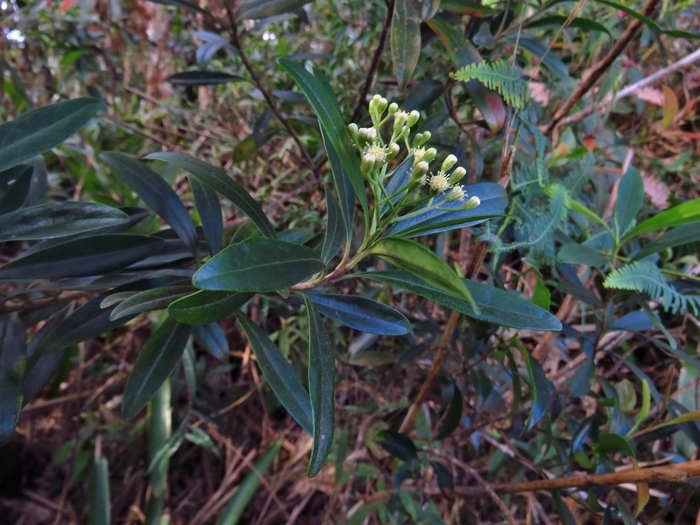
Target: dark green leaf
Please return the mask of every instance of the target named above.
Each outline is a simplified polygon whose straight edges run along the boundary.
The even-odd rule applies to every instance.
[[[608,258],[589,247],[588,246],[576,243],[570,243],[562,246],[557,254],[557,261],[571,264],[592,266],[600,268],[609,262]]]
[[[568,27],[590,31],[605,32],[612,40],[612,36],[607,27],[593,20],[579,17],[569,20],[567,16],[561,15],[549,15],[530,22],[524,25],[525,28],[531,28],[546,27],[559,29],[566,23]]]
[[[553,73],[559,77],[565,79],[569,77],[569,73],[568,68],[564,62],[554,53],[550,52],[546,46],[539,42],[528,38],[522,38],[519,34],[511,33],[505,37],[505,40],[515,42],[516,38],[520,46],[531,53],[536,57],[541,60],[544,65]]]
[[[210,13],[194,4],[185,0],[149,0],[149,1],[163,5],[170,6],[178,7],[192,12],[201,14],[210,18],[215,18]]]
[[[596,451],[599,453],[605,453],[612,454],[623,453],[633,459],[636,459],[636,455],[634,450],[629,441],[620,435],[611,433],[602,433],[595,444]]]
[[[700,222],[700,199],[694,199],[658,213],[635,227],[624,236],[622,243],[644,233],[691,223]]]
[[[143,409],[151,398],[158,390],[176,366],[183,352],[191,331],[191,326],[179,323],[171,318],[167,318],[141,349],[127,380],[122,401],[121,414],[124,419],[131,420]]]
[[[35,109],[23,114],[11,121],[0,125],[0,173],[48,150],[61,143],[72,135],[92,118],[102,106],[103,102],[98,99],[85,97],[61,102]]]
[[[269,292],[286,288],[298,283],[303,279],[324,269],[325,265],[313,250],[305,246],[269,238],[253,238],[227,247],[198,270],[193,278],[193,284],[198,288],[210,290]]]
[[[377,443],[381,445],[387,452],[401,460],[407,462],[417,458],[417,449],[411,438],[404,434],[390,430],[383,430],[377,434]]]
[[[166,82],[177,85],[200,86],[216,85],[221,84],[235,82],[249,82],[251,81],[242,77],[221,72],[205,71],[189,71],[175,74],[165,78]]]
[[[489,218],[502,212],[508,204],[507,194],[504,188],[498,184],[489,182],[464,185],[464,189],[470,197],[477,196],[481,202],[477,207],[466,211],[458,211],[465,203],[457,201],[448,203],[443,202],[447,194],[438,195],[432,203],[448,210],[435,209],[406,219],[396,223],[389,231],[387,235],[398,236],[415,237],[419,235],[426,235],[475,225],[484,222]],[[425,208],[427,203],[417,207],[415,211]]]
[[[186,285],[174,285],[142,291],[132,295],[117,304],[110,315],[110,320],[116,320],[123,317],[132,316],[151,311],[167,309],[170,304],[174,301],[190,294],[195,290],[192,286]]]
[[[593,425],[596,421],[595,416],[590,416],[584,420],[576,429],[572,435],[570,453],[570,457],[574,457],[577,452],[582,449],[586,441],[595,431]]]
[[[129,216],[118,209],[101,204],[85,202],[57,202],[22,209],[6,214],[2,218],[3,226],[0,232],[0,242],[11,240],[28,240],[58,238],[80,233],[114,226],[128,222]]]
[[[389,176],[389,181],[386,187],[386,195],[395,195],[390,200],[391,204],[395,204],[402,198],[402,194],[399,190],[406,187],[410,183],[412,174],[413,155],[409,155]],[[380,205],[380,215],[383,216],[390,207],[389,202],[386,202]]]
[[[221,250],[221,246],[223,234],[223,219],[221,207],[217,194],[211,187],[205,184],[196,177],[189,177],[190,182],[196,207],[199,214],[210,254],[214,255]]]
[[[65,242],[16,259],[0,268],[0,279],[24,280],[49,279],[97,275],[128,266],[158,251],[164,244],[163,239],[138,235],[115,234],[111,235],[98,235]]]
[[[391,307],[364,297],[336,294],[308,293],[307,297],[309,301],[313,302],[320,313],[340,323],[355,329],[370,333],[384,335],[404,335],[410,331],[410,323],[401,313]]]
[[[347,234],[341,210],[337,200],[327,189],[326,192],[327,212],[326,223],[321,258],[324,264],[329,264],[333,258],[339,251],[345,241]]]
[[[438,484],[440,490],[444,496],[450,499],[454,497],[454,483],[452,475],[448,468],[441,463],[436,461],[430,461],[430,463],[433,468]]]
[[[636,168],[630,167],[620,181],[618,192],[623,198],[617,199],[613,221],[614,230],[618,239],[622,238],[623,236],[633,223],[636,216],[643,203],[644,195],[644,187],[642,178],[640,172]]]
[[[223,169],[213,166],[191,156],[179,153],[167,152],[157,152],[144,157],[148,159],[161,160],[174,164],[195,176],[239,207],[258,227],[266,237],[274,237],[274,231],[258,202],[253,199],[247,191],[230,177],[226,173]]]
[[[352,183],[338,157],[324,130],[321,128],[321,133],[331,168],[332,173],[335,184],[335,188],[338,195],[338,201],[344,226],[346,243],[350,239],[354,225],[355,201],[355,191]]]
[[[456,384],[452,384],[452,396],[450,397],[448,406],[441,425],[435,436],[435,440],[442,440],[451,434],[459,425],[462,419],[463,405],[462,393]]]
[[[412,4],[411,0],[395,0],[391,31],[391,50],[393,69],[400,90],[404,90],[414,71],[420,55],[421,46],[420,19],[418,14]]]
[[[207,324],[216,322],[231,315],[248,301],[254,295],[250,293],[236,293],[201,290],[193,294],[179,299],[171,304],[168,309],[169,315],[179,322],[190,324]]]
[[[596,370],[595,363],[590,359],[586,359],[578,368],[575,373],[574,376],[571,389],[571,395],[578,398],[582,397],[588,393],[596,376]]]
[[[30,192],[33,172],[32,166],[23,164],[11,168],[0,173],[0,217],[20,209],[27,199]]]
[[[96,457],[93,464],[90,478],[88,498],[88,512],[87,525],[110,525],[111,521],[111,505],[109,479],[108,464],[107,459],[103,457]]]
[[[700,34],[679,30],[666,30],[653,20],[624,5],[619,4],[608,0],[597,0],[597,1],[622,11],[653,29],[661,33],[674,38],[679,38],[700,39]]]
[[[440,4],[440,9],[448,10],[456,13],[469,15],[478,18],[485,18],[491,16],[494,12],[493,8],[483,5],[482,2],[473,0],[442,0]]]
[[[470,372],[470,378],[477,396],[476,410],[481,411],[487,400],[493,391],[493,385],[489,377],[480,371],[475,369]]]
[[[551,314],[514,294],[484,284],[469,280],[463,280],[479,308],[478,313],[474,310],[469,301],[455,295],[443,291],[423,281],[407,272],[397,271],[376,271],[356,274],[352,277],[361,277],[395,286],[429,299],[470,317],[491,323],[509,327],[556,331],[561,330],[561,323]]]
[[[236,20],[259,19],[292,12],[296,11],[305,5],[311,2],[311,0],[246,0],[240,5],[236,14]]]
[[[100,154],[100,158],[110,166],[116,175],[120,177],[144,202],[170,225],[192,253],[196,255],[198,251],[196,231],[185,206],[175,192],[166,181],[156,173],[138,161],[118,152],[107,152]]]
[[[334,427],[334,379],[336,370],[333,347],[320,317],[316,311],[312,302],[305,295],[305,302],[308,314],[309,328],[309,367],[308,371],[309,387],[313,426],[313,443],[307,473],[307,477],[313,477],[318,474],[326,461],[333,441]]]
[[[11,439],[18,420],[23,401],[23,381],[27,359],[25,334],[21,324],[18,320],[16,314],[0,315],[0,447],[4,446]]]
[[[445,90],[444,84],[438,80],[430,79],[422,82],[415,87],[411,89],[408,96],[402,105],[402,109],[408,112],[414,110],[423,111],[429,107],[442,96]]]
[[[210,323],[208,324],[201,324],[193,326],[192,331],[193,340],[209,352],[216,358],[225,362],[229,349],[225,335],[217,323]]]
[[[255,355],[258,364],[273,391],[280,402],[292,416],[309,435],[313,435],[312,412],[309,395],[302,383],[287,360],[264,332],[243,313],[237,310],[236,317],[244,330]]]
[[[338,158],[341,165],[352,185],[363,209],[367,214],[368,204],[364,182],[357,153],[353,147],[341,112],[336,99],[326,79],[317,71],[312,75],[302,66],[292,61],[280,58],[279,63],[287,71],[304,93],[317,114],[321,126],[324,132],[324,142],[327,138],[326,147],[331,146]]]
[[[539,362],[535,359],[526,351],[521,351],[525,360],[528,373],[530,380],[530,384],[532,395],[532,407],[524,430],[527,431],[533,428],[545,415],[549,406],[550,396],[550,384]]]
[[[401,268],[406,269],[424,281],[449,293],[464,298],[473,305],[473,299],[468,289],[464,283],[451,267],[440,257],[423,245],[408,239],[385,237],[370,247],[368,254],[378,256]]]
[[[474,62],[480,62],[482,58],[478,52],[471,44],[461,30],[438,18],[434,18],[427,23],[439,36],[449,55],[454,67],[458,69]],[[505,123],[506,113],[505,107],[501,98],[496,91],[486,89],[480,81],[474,79],[464,84],[471,97],[493,133],[498,132]]]
[[[238,524],[240,519],[260,484],[263,478],[281,449],[282,441],[277,441],[256,461],[254,468],[243,480],[238,489],[224,510],[221,516],[217,522],[217,525],[234,525]]]
[[[632,259],[639,260],[649,255],[668,249],[700,241],[700,228],[695,224],[690,223],[680,226],[664,233],[643,247]]]

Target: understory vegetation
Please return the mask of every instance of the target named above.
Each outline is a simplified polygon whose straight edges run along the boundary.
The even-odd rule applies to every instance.
[[[0,7],[0,524],[63,524],[532,524],[697,523],[700,473],[700,140],[700,6],[694,1],[377,0],[356,2],[288,0],[6,0]]]

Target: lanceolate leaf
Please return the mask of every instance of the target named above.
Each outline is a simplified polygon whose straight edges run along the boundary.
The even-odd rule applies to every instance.
[[[216,358],[225,362],[229,348],[225,335],[217,323],[210,323],[208,324],[201,324],[193,326],[192,331],[193,339]]]
[[[111,504],[108,465],[107,459],[103,457],[96,457],[93,464],[90,479],[88,499],[88,512],[87,525],[111,525]]]
[[[537,330],[559,331],[562,327],[561,323],[552,315],[539,307],[511,293],[471,280],[463,280],[479,308],[478,313],[474,310],[470,302],[462,298],[439,289],[423,281],[410,273],[401,271],[379,271],[354,274],[353,277],[361,277],[395,286],[434,301],[444,306],[458,311],[467,316],[487,322],[504,326]]]
[[[525,360],[530,380],[530,385],[532,393],[532,408],[526,424],[525,431],[529,430],[535,426],[545,415],[550,401],[550,396],[549,381],[537,360],[530,355],[527,351],[521,351]]]
[[[617,199],[613,219],[613,224],[617,239],[620,239],[630,227],[643,203],[644,195],[644,187],[642,178],[640,172],[636,168],[630,167],[622,178],[619,185],[619,194],[625,197],[621,199]]]
[[[2,228],[0,232],[0,242],[11,240],[27,240],[56,238],[113,226],[128,222],[129,218],[127,214],[118,209],[101,204],[84,202],[58,202],[25,208],[6,214],[2,218]]]
[[[345,239],[349,241],[354,224],[355,202],[355,191],[352,183],[348,175],[340,161],[325,132],[321,128],[321,133],[331,168],[337,194],[338,194],[338,202],[340,209],[345,231]]]
[[[622,11],[653,29],[670,37],[679,38],[700,39],[700,34],[679,30],[665,30],[653,20],[624,5],[607,0],[597,0],[597,1]]]
[[[265,18],[281,14],[288,13],[298,10],[306,4],[310,3],[312,0],[248,0],[241,3],[236,14],[236,20],[257,19]]]
[[[549,15],[530,22],[523,26],[529,28],[545,27],[558,29],[566,23],[568,27],[590,31],[605,32],[612,40],[612,36],[608,28],[596,21],[584,18],[575,18],[572,20],[568,20],[568,17],[563,15]]]
[[[33,167],[29,165],[19,165],[0,173],[0,216],[3,216],[21,208],[30,192],[33,171]]]
[[[481,57],[460,30],[444,21],[434,17],[428,24],[438,35],[449,54],[454,67],[458,69],[471,63],[481,61]],[[482,114],[492,132],[496,133],[501,129],[505,121],[506,114],[503,102],[496,92],[486,89],[482,83],[475,79],[465,83],[467,90]]]
[[[679,246],[700,241],[700,228],[696,225],[691,223],[683,225],[666,232],[642,248],[633,258],[637,260],[641,259],[651,254]]]
[[[184,205],[176,193],[165,180],[152,170],[147,167],[139,161],[118,152],[108,152],[100,154],[100,158],[107,163],[118,176],[152,209],[168,223],[194,255],[198,253],[197,238],[194,226]]]
[[[678,226],[689,223],[700,222],[700,199],[694,199],[658,213],[635,227],[626,234],[621,242],[623,243],[641,234],[666,228]]]
[[[189,179],[198,213],[199,213],[210,254],[214,255],[220,251],[221,247],[223,232],[223,219],[221,207],[217,194],[211,187],[205,184],[196,177],[190,177]]]
[[[404,335],[410,331],[410,323],[402,314],[393,308],[373,300],[362,297],[338,294],[306,293],[307,299],[313,303],[318,312],[342,324],[361,331],[382,335]]]
[[[280,59],[279,63],[287,71],[304,93],[317,114],[321,126],[324,132],[324,137],[335,152],[353,187],[363,209],[367,213],[368,205],[364,181],[360,169],[359,157],[351,144],[344,120],[336,99],[326,79],[317,71],[312,75],[302,66],[287,59]]]
[[[160,4],[162,5],[178,7],[192,12],[201,14],[210,18],[215,18],[210,13],[194,4],[185,0],[150,0],[151,2]]]
[[[230,177],[226,173],[223,169],[211,165],[188,155],[170,152],[159,152],[148,155],[145,159],[161,160],[172,163],[190,173],[228,199],[241,209],[255,224],[265,236],[274,237],[274,231],[262,209],[259,203],[253,199],[247,191]]]
[[[140,351],[127,381],[122,402],[121,414],[123,418],[128,420],[132,419],[141,411],[167,378],[175,367],[184,349],[190,334],[191,326],[179,323],[173,319],[168,318],[159,327]]]
[[[313,426],[313,442],[310,460],[307,471],[309,478],[317,475],[327,459],[333,441],[334,425],[334,390],[335,362],[333,348],[322,321],[309,298],[305,297],[309,323],[309,387]]]
[[[48,150],[61,143],[72,135],[93,117],[103,104],[101,100],[94,98],[78,98],[34,109],[0,126],[0,173]]]
[[[182,297],[192,293],[195,289],[191,286],[187,285],[174,285],[147,290],[134,294],[120,302],[114,309],[110,316],[110,320],[116,320],[122,317],[137,315],[143,313],[158,310],[166,309],[174,301]]]
[[[368,254],[378,256],[399,267],[407,270],[421,279],[449,293],[466,299],[473,305],[474,303],[470,293],[465,284],[450,266],[441,258],[425,246],[407,239],[386,237],[381,239],[370,248]],[[479,309],[474,306],[474,310]]]
[[[30,254],[16,259],[0,268],[0,280],[21,280],[52,279],[96,275],[128,266],[158,251],[163,245],[163,239],[138,235],[113,234],[115,235],[100,235],[68,241]]]
[[[25,336],[24,331],[15,314],[0,316],[0,448],[11,439],[18,420],[23,400],[23,388],[22,384],[27,360]]]
[[[391,31],[391,51],[394,74],[401,90],[405,88],[416,66],[420,53],[421,46],[420,19],[410,0],[395,0]]]
[[[326,228],[324,235],[321,258],[324,264],[329,264],[333,258],[339,251],[346,239],[346,230],[340,207],[336,198],[326,190],[327,213]]]
[[[251,81],[242,77],[221,72],[205,71],[189,71],[175,74],[165,78],[166,82],[177,85],[192,85],[196,86],[213,85],[235,82],[249,82]]]
[[[283,406],[309,435],[313,435],[312,412],[309,395],[300,380],[287,360],[264,332],[243,313],[237,310],[236,315],[237,319],[245,331],[256,358],[257,362],[275,395]]]
[[[289,287],[309,276],[322,270],[325,266],[316,253],[306,246],[268,238],[252,238],[228,247],[215,256],[196,272],[192,282],[196,287],[209,290],[217,290],[251,292],[269,292]]]
[[[193,294],[179,299],[172,303],[168,309],[169,315],[178,321],[189,324],[206,324],[215,322],[231,315],[248,301],[255,294],[249,293],[234,293],[217,291],[201,290]]]

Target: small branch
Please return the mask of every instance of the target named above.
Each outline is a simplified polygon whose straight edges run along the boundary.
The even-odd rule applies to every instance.
[[[621,37],[603,59],[593,66],[592,68],[581,81],[578,87],[552,118],[551,122],[547,125],[544,131],[544,135],[550,135],[559,123],[574,106],[593,86],[602,75],[607,71],[614,61],[622,52],[639,31],[642,26],[642,22],[634,18]],[[641,10],[641,14],[648,17],[659,2],[661,0],[648,0],[646,4]]]
[[[226,9],[232,35],[232,43],[237,49],[242,62],[248,72],[268,105],[275,116],[295,142],[299,149],[305,164],[316,174],[318,169],[310,155],[301,140],[288,121],[281,113],[246,55],[241,44],[237,26],[233,11],[227,2]]]
[[[493,486],[494,490],[507,493],[562,489],[607,485],[619,485],[627,483],[653,483],[676,482],[686,482],[692,477],[700,477],[700,459],[679,464],[675,464],[659,467],[622,471],[608,474],[561,478],[500,485]]]
[[[367,96],[372,85],[380,62],[381,56],[386,45],[391,26],[395,4],[394,0],[386,0],[387,10],[387,15],[381,31],[379,41],[362,90],[358,101],[349,122],[355,122],[359,117],[363,106],[365,105]]]

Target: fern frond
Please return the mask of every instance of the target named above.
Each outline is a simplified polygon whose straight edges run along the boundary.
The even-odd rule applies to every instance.
[[[493,89],[499,92],[507,103],[521,109],[525,107],[528,97],[528,85],[519,74],[516,69],[511,66],[504,60],[498,60],[493,62],[485,61],[470,64],[462,68],[455,73],[455,78],[460,81],[466,82],[473,79],[477,79],[483,83],[487,88]]]
[[[652,262],[635,262],[621,267],[610,274],[603,283],[606,288],[633,290],[646,293],[654,300],[660,302],[665,310],[674,313],[680,311],[684,314],[690,307],[697,316],[700,309],[700,296],[693,295],[691,296],[682,294],[667,282],[659,269]]]

